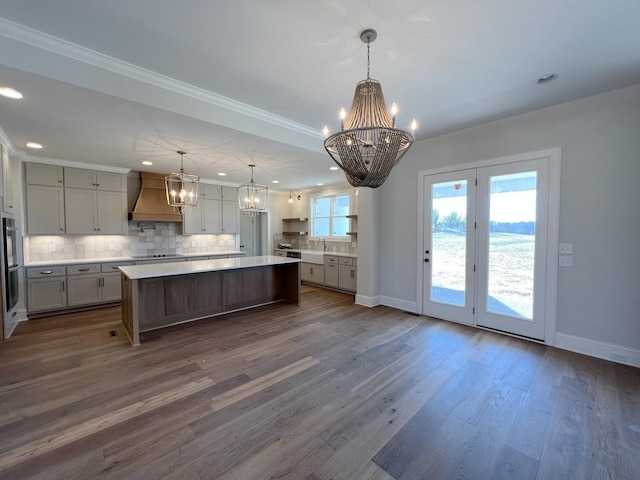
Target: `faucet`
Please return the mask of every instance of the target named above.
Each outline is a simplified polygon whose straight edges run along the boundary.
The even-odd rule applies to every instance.
[[[326,242],[324,238],[321,239],[321,240],[323,244],[323,251],[326,251]]]

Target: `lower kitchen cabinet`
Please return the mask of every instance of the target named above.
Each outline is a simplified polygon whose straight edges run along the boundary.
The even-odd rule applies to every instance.
[[[338,288],[345,290],[352,291],[356,291],[356,283],[357,267],[340,265],[339,267],[339,283]]]
[[[67,294],[65,286],[66,282],[66,277],[52,277],[48,278],[36,278],[27,280],[28,289],[27,293],[28,299],[27,307],[29,312],[34,312],[56,310],[65,308],[67,305]]]
[[[325,269],[324,265],[320,265],[312,263],[307,263],[303,262],[301,265],[301,280],[312,283],[316,283],[321,285],[325,283]]]
[[[325,285],[330,287],[339,288],[339,265],[332,263],[325,263]],[[325,262],[327,262],[327,258],[325,256]]]
[[[101,303],[101,274],[87,274],[83,275],[68,276],[68,306],[71,307]]]
[[[120,272],[115,272],[111,273],[102,273],[102,301],[107,302],[116,302],[121,301],[121,276]]]
[[[355,292],[357,288],[357,259],[350,257],[345,257],[334,255],[325,255],[325,285],[329,287],[352,292]]]
[[[60,310],[81,308],[121,301],[121,274],[117,266],[133,264],[133,262],[120,263],[76,265],[63,267],[43,268],[27,268],[27,309],[29,313],[52,312]]]

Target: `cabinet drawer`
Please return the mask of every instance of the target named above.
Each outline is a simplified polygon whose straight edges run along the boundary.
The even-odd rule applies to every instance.
[[[100,273],[101,269],[99,264],[89,264],[89,265],[67,266],[67,275],[77,275],[95,273]]]
[[[43,267],[41,268],[27,268],[27,278],[42,278],[51,277],[62,276],[66,275],[66,267]]]
[[[340,257],[340,265],[346,265],[350,266],[353,265],[353,260],[352,258],[344,257]]]
[[[338,264],[339,262],[339,257],[335,256],[325,255],[324,259],[326,264]]]
[[[117,263],[102,264],[101,269],[102,273],[107,272],[118,272],[120,266],[132,265],[135,263],[133,262],[121,262]],[[91,273],[89,272],[83,272],[86,273]]]

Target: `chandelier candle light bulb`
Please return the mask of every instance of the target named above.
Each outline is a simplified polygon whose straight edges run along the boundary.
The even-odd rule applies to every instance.
[[[380,82],[370,78],[369,65],[370,45],[377,37],[376,30],[368,29],[361,33],[360,38],[367,46],[367,78],[357,84],[351,108],[348,114],[343,107],[340,112],[341,131],[325,138],[324,147],[334,161],[344,172],[349,183],[355,187],[365,186],[375,188],[382,185],[394,167],[409,149],[415,139],[413,135],[395,127],[398,108],[396,104],[392,104],[390,113],[385,103]],[[325,137],[328,133],[328,129],[324,128]]]

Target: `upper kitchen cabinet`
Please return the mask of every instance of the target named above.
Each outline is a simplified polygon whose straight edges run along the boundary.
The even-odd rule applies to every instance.
[[[229,234],[234,234],[239,232],[239,210],[237,189],[234,187],[222,186],[222,233]]]
[[[126,234],[127,228],[126,176],[122,174],[69,167],[64,167],[66,234],[99,234],[103,235],[118,234]]]
[[[127,225],[126,176],[121,174],[68,167],[35,163],[25,163],[25,199],[27,223],[27,231],[28,235],[93,234],[127,234]]]
[[[64,204],[64,188],[45,185],[26,185],[25,192],[25,203],[27,226],[27,233],[30,235],[60,235],[65,233]]]
[[[25,183],[29,185],[41,185],[63,187],[64,183],[64,178],[63,167],[59,166],[35,163],[25,163]]]
[[[5,147],[2,147],[2,183],[3,195],[2,210],[7,214],[11,216],[14,214],[15,208],[15,204],[12,174],[13,174],[11,160]]]
[[[126,176],[121,174],[116,173],[75,168],[64,167],[64,186],[68,188],[77,188],[94,190],[122,192],[126,192]]]
[[[65,188],[65,206],[66,234],[97,234],[104,235],[117,234],[121,235],[127,233],[127,224],[126,220],[127,210],[126,194],[124,192],[96,191],[79,188]]]
[[[217,185],[207,184],[201,183],[199,186],[198,201],[196,206],[183,208],[183,234],[218,234],[222,232],[222,222],[221,187]]]

